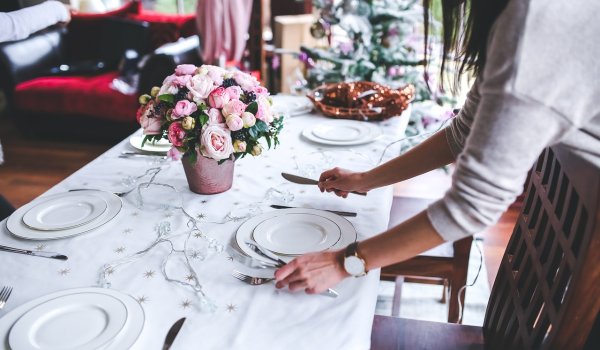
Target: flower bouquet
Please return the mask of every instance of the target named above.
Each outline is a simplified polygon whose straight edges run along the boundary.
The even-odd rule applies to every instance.
[[[144,142],[153,142],[165,138],[171,142],[172,147],[167,154],[169,158],[176,160],[182,158],[188,182],[192,191],[200,193],[218,193],[230,188],[233,175],[233,161],[248,154],[258,156],[264,151],[260,141],[264,140],[268,148],[279,145],[278,137],[283,125],[283,117],[273,114],[269,92],[252,76],[240,71],[229,71],[216,66],[183,64],[176,67],[175,72],[164,80],[161,87],[154,87],[149,95],[140,96],[140,107],[137,113],[137,119],[143,129]]]

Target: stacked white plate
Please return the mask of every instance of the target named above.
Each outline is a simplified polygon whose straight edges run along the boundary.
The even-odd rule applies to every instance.
[[[350,120],[342,119],[330,120],[312,126],[304,130],[302,134],[305,138],[313,142],[326,145],[337,146],[344,146],[359,145],[369,143],[375,140],[382,135],[382,131],[378,125],[373,123]]]
[[[43,296],[22,305],[0,318],[0,335],[4,347],[13,350],[43,350],[60,349],[64,350],[87,349],[101,349],[105,350],[127,349],[133,345],[142,331],[145,319],[144,312],[139,303],[129,295],[113,290],[101,288],[76,288],[62,291]]]
[[[274,113],[279,114],[290,117],[302,115],[310,113],[313,109],[313,103],[305,96],[299,96],[283,94],[280,94],[272,96],[273,104],[272,109]]]
[[[349,221],[338,215],[330,212],[313,209],[295,208],[291,209],[282,209],[262,214],[249,219],[241,225],[236,234],[236,243],[245,254],[255,259],[266,262],[272,262],[255,252],[247,246],[246,242],[253,242],[277,255],[283,260],[290,261],[296,256],[308,253],[337,249],[345,247],[357,239],[357,232]]]
[[[6,223],[8,231],[17,237],[34,240],[45,240],[69,237],[93,230],[105,224],[114,218],[120,211],[123,205],[120,197],[109,192],[94,190],[82,190],[41,197],[17,209],[8,219]]]
[[[142,151],[156,153],[162,153],[166,154],[172,146],[172,145],[169,141],[165,139],[161,139],[158,141],[153,142],[151,141],[146,141],[144,144],[143,142],[145,135],[132,135],[129,140],[130,144],[135,148]]]

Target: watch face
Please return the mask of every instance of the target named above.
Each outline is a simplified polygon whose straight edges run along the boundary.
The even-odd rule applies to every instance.
[[[365,273],[365,269],[364,262],[359,258],[355,256],[349,256],[345,258],[344,263],[344,267],[347,273],[348,272],[350,275],[355,276],[359,276]]]

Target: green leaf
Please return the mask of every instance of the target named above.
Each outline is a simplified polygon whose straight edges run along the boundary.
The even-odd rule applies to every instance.
[[[159,95],[158,98],[160,101],[169,102],[167,103],[173,104],[175,99],[175,96],[170,94],[162,94],[164,95]]]
[[[251,138],[257,138],[259,133],[257,129],[256,124],[254,124],[256,125],[248,129],[248,132]]]
[[[228,160],[228,158],[226,159],[222,159],[218,161],[218,165],[220,165],[224,163],[224,162]]]
[[[271,147],[271,138],[268,134],[264,136],[266,137],[265,138],[267,142],[269,150]]]
[[[257,119],[255,126],[256,127],[258,131],[263,132],[268,132],[269,128],[269,127],[264,121],[258,120]]]
[[[204,113],[200,115],[199,120],[201,126],[205,125],[208,121],[209,120],[209,116],[206,114]]]
[[[258,110],[258,103],[255,101],[251,103],[246,107],[245,111],[248,112],[253,113],[251,114],[256,114]]]

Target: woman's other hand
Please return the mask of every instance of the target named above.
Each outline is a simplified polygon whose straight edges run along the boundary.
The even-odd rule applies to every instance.
[[[349,193],[353,191],[366,193],[370,190],[365,183],[365,173],[351,171],[337,167],[323,172],[320,176],[318,185],[321,191],[333,192],[340,197],[346,198]]]
[[[276,284],[276,288],[285,288],[287,285],[291,291],[303,290],[308,294],[316,294],[324,292],[337,284],[343,279],[349,276],[343,266],[344,250],[308,254],[296,258],[286,265],[280,268],[275,272]]]

